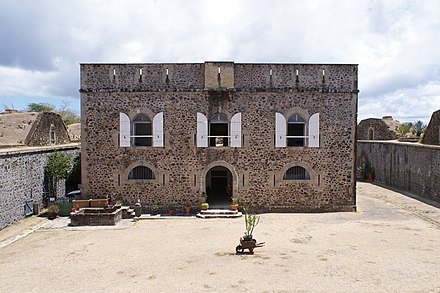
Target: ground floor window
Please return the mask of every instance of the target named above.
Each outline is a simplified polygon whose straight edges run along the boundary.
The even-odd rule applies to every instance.
[[[310,175],[308,171],[304,168],[300,166],[295,166],[290,168],[289,168],[284,175],[283,180],[310,180]]]
[[[130,180],[154,180],[155,178],[153,171],[149,168],[145,166],[140,166],[133,168],[130,172],[128,178]]]

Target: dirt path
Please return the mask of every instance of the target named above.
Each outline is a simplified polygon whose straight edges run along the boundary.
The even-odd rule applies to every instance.
[[[191,219],[145,220],[134,223],[125,221],[115,229],[101,228],[86,228],[76,229],[65,227],[63,222],[52,222],[33,233],[0,249],[0,283],[2,292],[244,292],[440,292],[440,252],[438,248],[440,237],[440,210],[390,190],[362,182],[358,186],[358,213],[294,214],[263,214],[254,234],[257,240],[266,242],[266,246],[255,250],[255,256],[237,256],[233,252],[244,229],[243,219],[215,219],[209,220]]]

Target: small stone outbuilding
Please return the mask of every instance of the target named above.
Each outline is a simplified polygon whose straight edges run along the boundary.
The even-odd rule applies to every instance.
[[[60,115],[52,112],[20,112],[13,110],[8,110],[0,114],[0,147],[38,146],[43,146],[65,144],[70,142],[66,127]]]
[[[365,119],[360,122],[358,126],[357,137],[358,140],[393,140],[398,138],[396,131],[397,128],[396,123],[389,123],[392,122],[398,122],[393,120],[390,116],[386,116],[382,119],[376,118],[371,118]]]
[[[428,125],[422,140],[423,145],[424,144],[437,145],[440,145],[440,110],[437,110],[432,114],[431,119]]]

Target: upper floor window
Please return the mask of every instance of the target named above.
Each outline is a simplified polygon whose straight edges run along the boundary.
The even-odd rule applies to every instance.
[[[242,137],[241,132],[241,113],[234,114],[229,122],[226,115],[218,113],[212,116],[209,122],[206,116],[201,113],[197,113],[197,142],[196,140],[197,147],[222,147],[226,146],[235,147],[241,147],[241,141]]]
[[[287,146],[305,146],[306,141],[305,120],[303,117],[297,114],[293,114],[295,115],[290,116],[287,122]]]
[[[150,118],[146,114],[142,113],[138,114],[134,118],[132,122],[127,114],[120,112],[120,131],[119,135],[121,147],[142,146],[164,147],[163,115],[163,112],[157,113],[151,122]]]
[[[214,114],[216,115],[212,116],[209,122],[209,146],[211,147],[228,146],[229,136],[229,123],[225,115],[219,114]]]
[[[147,115],[142,113],[137,115],[133,121],[132,128],[131,127],[132,132],[131,137],[131,145],[136,146],[151,146],[152,144],[152,125],[151,121]]]
[[[137,166],[131,170],[128,176],[128,179],[131,180],[154,180],[155,178],[153,171],[149,168],[145,166]]]
[[[288,117],[288,120],[282,113],[275,113],[275,147],[300,147],[304,146],[311,147],[319,147],[320,142],[319,135],[319,113],[316,113],[310,116],[307,121],[306,117],[298,114],[294,114]]]
[[[310,180],[310,175],[308,171],[304,168],[300,166],[295,166],[290,168],[289,168],[284,175],[283,180]]]

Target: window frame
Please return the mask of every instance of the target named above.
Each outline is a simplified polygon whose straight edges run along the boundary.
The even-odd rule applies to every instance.
[[[132,123],[130,123],[130,146],[133,147],[152,147],[153,145],[153,122],[150,118],[146,113],[138,113],[134,118]],[[137,126],[138,125],[148,125],[148,128],[146,132],[148,132],[151,134],[144,134],[138,135],[136,134]],[[138,144],[136,144],[136,139],[140,139],[145,138],[147,138],[147,143],[146,145]],[[145,117],[149,120],[147,121],[137,121],[135,120],[139,117]]]
[[[295,166],[292,166],[285,171],[283,177],[283,181],[309,181],[311,180],[311,176],[310,173],[307,169],[302,166],[297,165],[293,165]],[[287,175],[291,176],[293,174],[289,174],[288,175],[289,171],[293,169],[298,169],[295,171],[290,172],[291,173],[295,174],[293,175],[298,175],[298,174],[303,172],[305,174],[299,174],[305,176],[302,178],[285,178],[289,176],[285,176]]]
[[[128,172],[128,175],[127,180],[130,181],[147,181],[156,180],[156,177],[153,170],[147,166],[143,165],[138,165],[134,167]],[[149,174],[152,176],[149,178],[130,178],[133,172],[135,172],[136,171],[138,173],[145,172],[145,174]],[[141,169],[142,167],[142,171],[137,171],[137,170]],[[140,175],[138,174],[137,174],[135,175]]]

